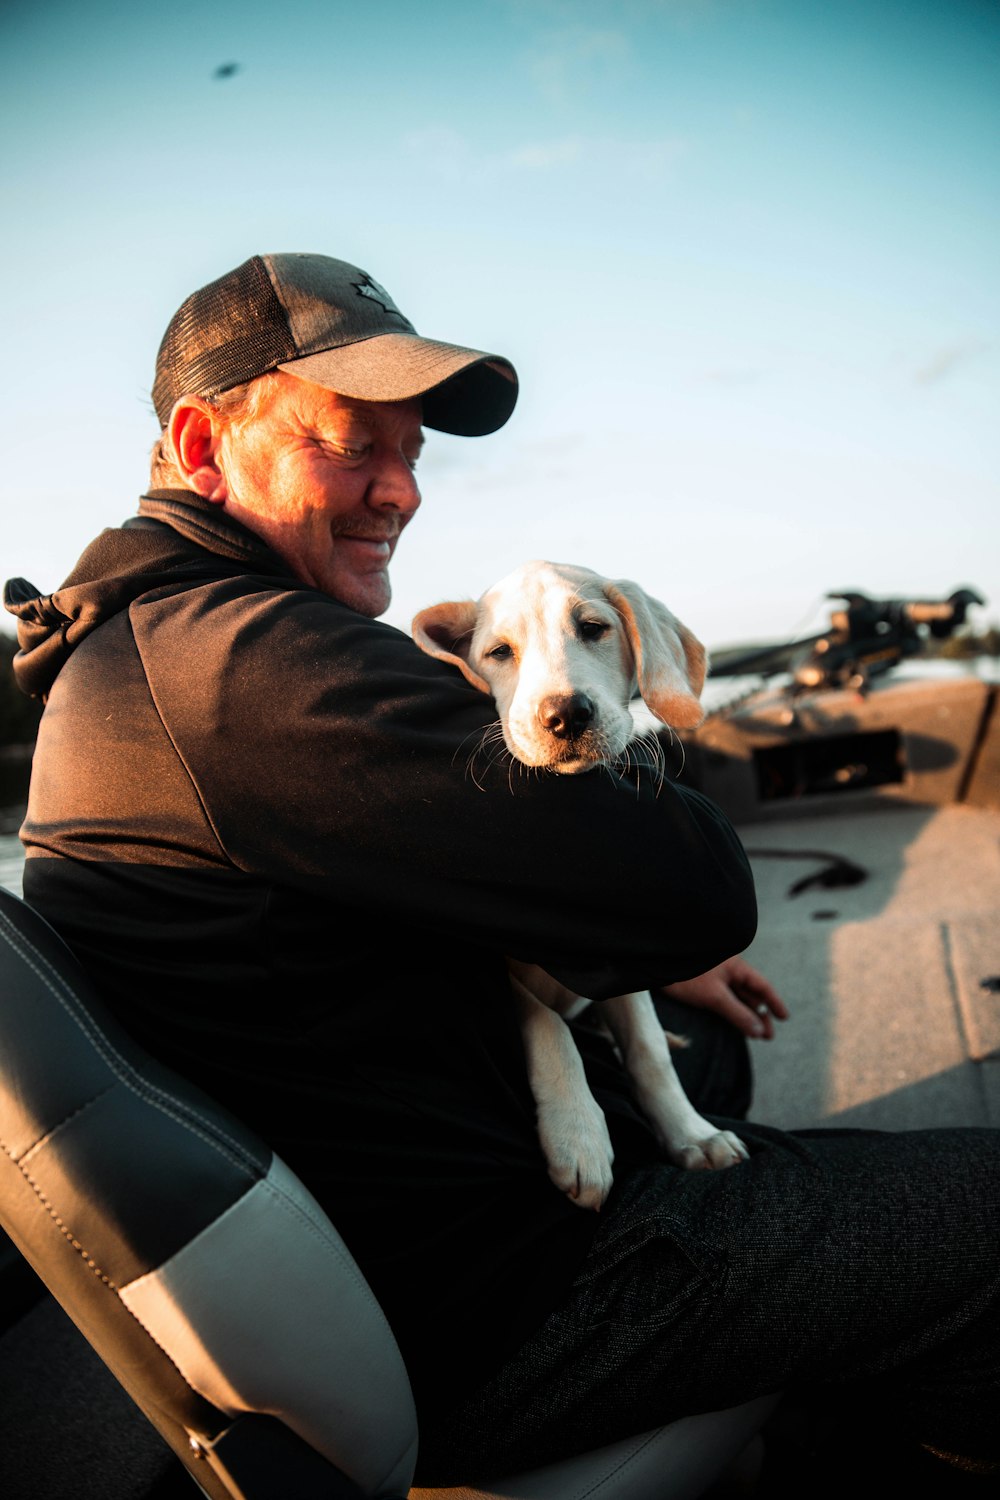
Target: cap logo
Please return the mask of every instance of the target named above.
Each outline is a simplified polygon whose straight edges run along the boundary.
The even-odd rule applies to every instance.
[[[366,297],[380,305],[387,314],[400,316],[388,293],[377,282],[366,276],[365,281],[353,283],[359,294]]]

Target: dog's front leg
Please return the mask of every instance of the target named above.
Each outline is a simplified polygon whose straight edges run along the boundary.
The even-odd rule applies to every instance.
[[[734,1133],[719,1129],[699,1115],[685,1095],[671,1058],[667,1039],[648,991],[618,996],[603,1002],[601,1008],[614,1037],[640,1109],[652,1125],[658,1141],[674,1165],[689,1169],[724,1169],[748,1157],[747,1149]]]
[[[599,1211],[612,1186],[613,1150],[605,1117],[590,1090],[576,1042],[567,1024],[555,1010],[538,998],[513,971],[510,980],[521,1027],[530,1084],[536,1104],[538,1132],[550,1179],[578,1206]]]

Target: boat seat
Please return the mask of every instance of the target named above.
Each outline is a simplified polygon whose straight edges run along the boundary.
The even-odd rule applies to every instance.
[[[486,1488],[413,1489],[418,1429],[408,1378],[394,1337],[367,1283],[323,1209],[267,1145],[200,1090],[156,1062],[124,1034],[51,926],[17,897],[0,888],[0,1225],[209,1500],[407,1500],[573,1500],[692,1500],[716,1480],[758,1432],[777,1398],[691,1418],[526,1475],[504,1476]]]

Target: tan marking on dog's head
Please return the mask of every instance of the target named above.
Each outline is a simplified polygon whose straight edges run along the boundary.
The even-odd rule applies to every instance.
[[[628,580],[607,580],[604,591],[621,615],[634,653],[639,691],[648,708],[667,726],[678,728],[696,727],[704,720],[704,709],[699,701],[707,671],[707,654],[703,645],[685,625],[658,600],[650,596],[637,584]]]

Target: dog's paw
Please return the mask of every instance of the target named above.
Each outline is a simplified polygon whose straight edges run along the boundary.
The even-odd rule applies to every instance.
[[[673,1164],[686,1170],[722,1170],[749,1158],[749,1154],[743,1142],[731,1131],[721,1130],[697,1113],[681,1090],[676,1075],[671,1071],[662,1080],[659,1088],[642,1087],[637,1090],[640,1104],[654,1130],[659,1145]]]
[[[598,1212],[609,1194],[613,1181],[612,1167],[614,1154],[603,1111],[594,1103],[593,1108],[580,1111],[539,1110],[538,1132],[550,1179],[576,1206]]]
[[[578,1161],[562,1165],[549,1164],[548,1168],[550,1179],[577,1206],[597,1212],[601,1209],[611,1189],[613,1178],[610,1161],[595,1163]]]
[[[676,1139],[666,1144],[667,1155],[676,1166],[689,1170],[720,1170],[736,1165],[750,1156],[743,1142],[732,1132],[727,1130],[718,1130],[707,1121],[701,1121],[699,1130],[685,1139]]]

